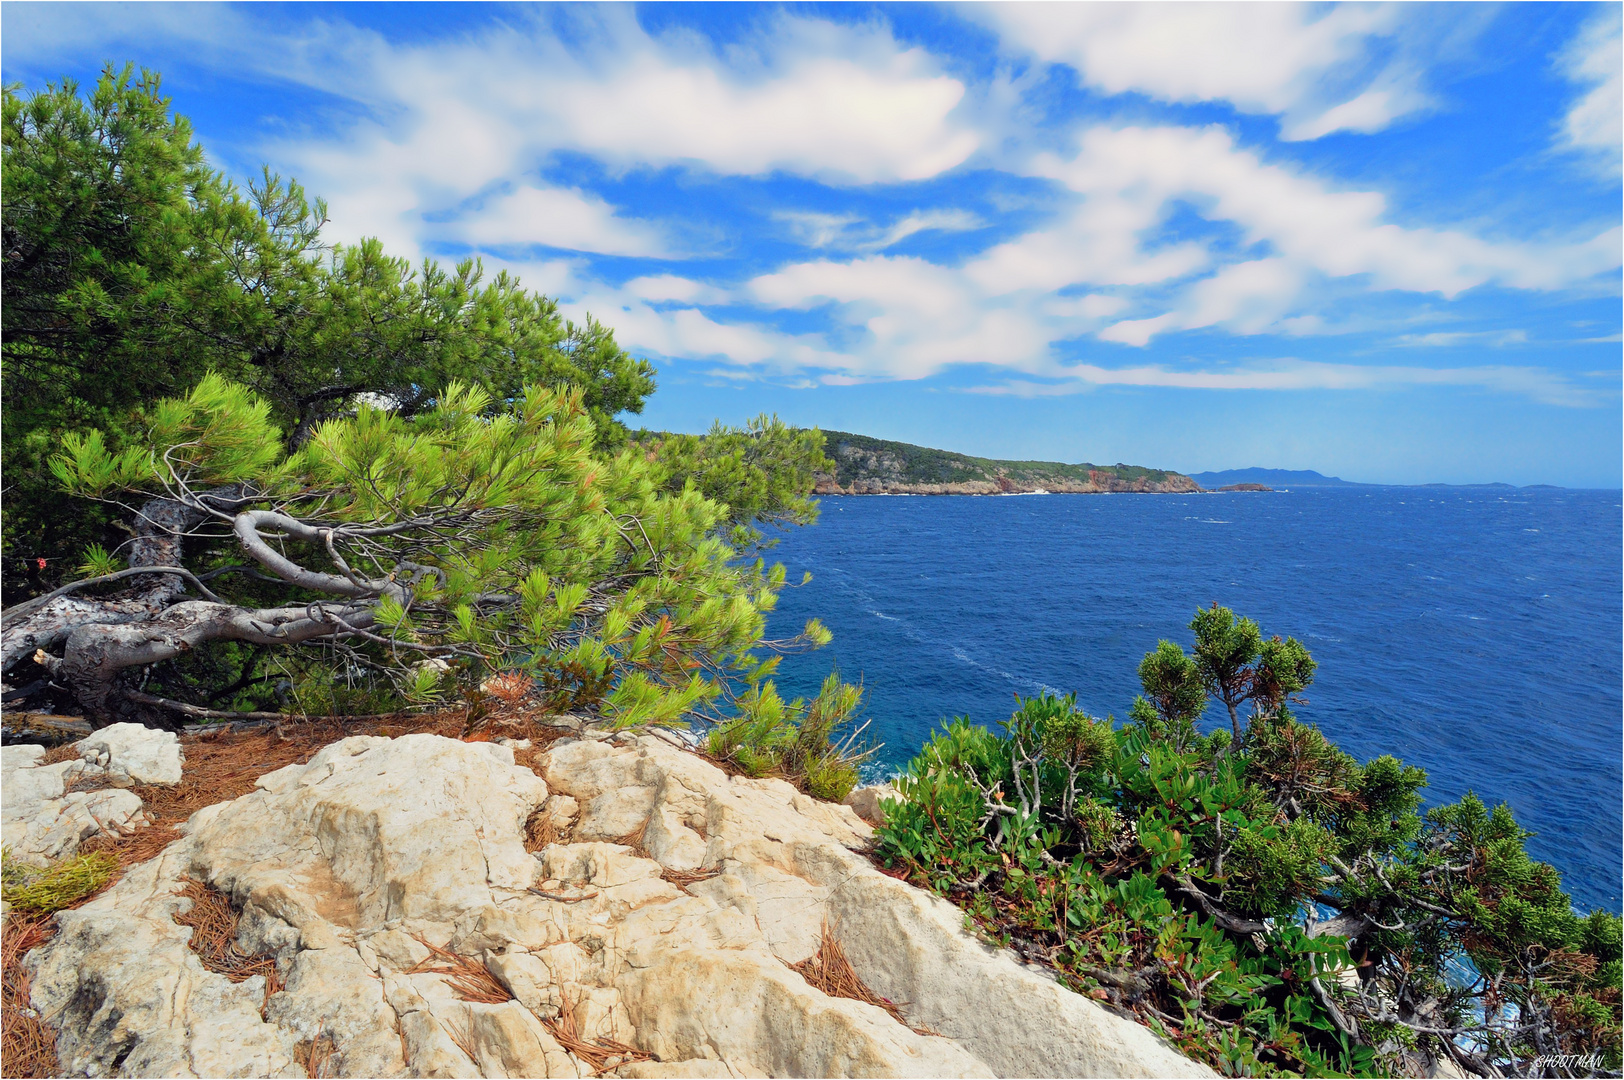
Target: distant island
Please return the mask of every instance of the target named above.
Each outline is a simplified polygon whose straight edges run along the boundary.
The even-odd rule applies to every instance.
[[[1252,468],[1194,473],[1189,476],[1203,488],[1210,490],[1256,490],[1250,487],[1237,487],[1237,485],[1261,485],[1296,488],[1391,487],[1517,489],[1517,485],[1502,483],[1465,484],[1460,485],[1437,483],[1406,485],[1382,485],[1347,481],[1338,477],[1330,477],[1312,470],[1289,470],[1252,467]],[[1526,487],[1537,489],[1555,489],[1555,485],[1535,484]]]
[[[834,471],[815,473],[817,495],[919,494],[1136,493],[1265,492],[1284,489],[1385,487],[1517,489],[1516,485],[1497,483],[1457,485],[1441,484],[1389,485],[1355,482],[1313,471],[1255,467],[1184,474],[1175,471],[1120,463],[1112,465],[993,459],[847,432],[825,430],[825,453],[835,463]]]
[[[1192,478],[1204,488],[1211,489],[1243,484],[1302,487],[1342,487],[1373,486],[1346,481],[1337,477],[1328,477],[1311,470],[1289,470],[1252,467],[1252,468],[1207,472],[1191,474]]]
[[[844,432],[825,431],[825,454],[835,462],[835,472],[816,474],[817,494],[985,494],[1134,492],[1139,493],[1193,493],[1202,490],[1195,480],[1178,472],[1121,464],[1112,466],[990,459]]]

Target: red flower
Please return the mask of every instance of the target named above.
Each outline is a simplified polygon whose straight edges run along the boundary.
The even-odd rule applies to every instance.
[[[42,570],[46,568],[47,560],[43,557],[36,557],[36,561],[38,569]]]

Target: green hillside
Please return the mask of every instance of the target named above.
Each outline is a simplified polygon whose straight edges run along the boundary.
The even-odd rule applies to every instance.
[[[1142,482],[1159,485],[1181,477],[1179,473],[1129,465],[1099,466],[1088,463],[1070,464],[1055,462],[990,459],[841,431],[825,431],[825,453],[836,462],[835,480],[845,488],[857,480],[882,480],[888,483],[915,484],[949,484],[996,480],[1000,476],[1019,483],[1035,484],[1056,481],[1084,484],[1109,477],[1125,483]]]

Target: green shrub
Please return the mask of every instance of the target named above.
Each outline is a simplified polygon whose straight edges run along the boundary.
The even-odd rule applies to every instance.
[[[1518,1073],[1540,1053],[1597,1053],[1605,1070],[1619,1068],[1622,925],[1610,912],[1576,915],[1553,867],[1530,860],[1509,807],[1488,808],[1474,796],[1418,814],[1426,774],[1387,755],[1361,765],[1291,713],[1294,695],[1310,683],[1316,664],[1297,641],[1265,638],[1256,625],[1217,607],[1197,614],[1195,657],[1164,640],[1139,668],[1144,689],[1123,729],[1077,711],[1072,696],[1023,700],[998,734],[961,717],[943,725],[896,782],[902,796],[877,832],[878,856],[916,881],[960,902],[990,939],[1052,964],[1066,984],[1131,1010],[1186,1052],[1231,1075],[1388,1075],[1432,1067],[1449,1036],[1496,1071]],[[1231,725],[1203,737],[1193,727],[1208,698],[1224,704]],[[1358,965],[1362,990],[1355,993],[1340,979]],[[1324,933],[1327,908],[1336,913],[1341,936]],[[1468,984],[1458,976],[1463,959],[1482,977]]]
[[[861,688],[841,682],[837,672],[826,677],[818,695],[809,702],[801,698],[785,703],[772,681],[756,681],[736,702],[736,715],[712,727],[705,745],[711,756],[730,762],[751,776],[777,775],[789,780],[819,798],[839,802],[858,784],[860,764],[878,748],[858,748],[856,744],[866,724],[848,731],[862,698]]]

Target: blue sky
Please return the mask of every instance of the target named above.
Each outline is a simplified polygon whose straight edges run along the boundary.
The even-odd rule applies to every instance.
[[[450,259],[472,254],[614,327],[623,344],[658,365],[660,386],[637,425],[689,431],[770,411],[794,421],[995,456],[1156,465],[1189,472],[1248,466],[1307,468],[1369,482],[1508,482],[1618,487],[1621,481],[1620,5],[730,5],[2,4],[4,79],[32,88],[65,75],[89,81],[105,60],[154,67],[220,168],[245,179],[266,163],[329,200],[332,242],[376,234],[396,253]]]

